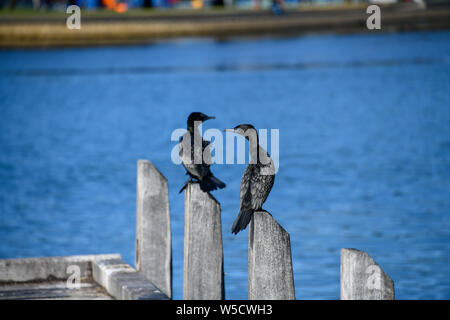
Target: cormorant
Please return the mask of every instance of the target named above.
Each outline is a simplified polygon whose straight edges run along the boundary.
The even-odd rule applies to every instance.
[[[180,158],[190,178],[184,185],[179,192],[181,193],[194,178],[199,181],[201,190],[205,192],[209,192],[218,188],[222,189],[227,185],[213,175],[211,171],[210,171],[211,157],[210,151],[208,147],[211,142],[203,140],[197,127],[203,122],[210,119],[216,119],[199,112],[194,112],[189,115],[187,122],[187,132],[181,137],[179,145],[179,152]]]
[[[259,146],[259,141],[256,129],[251,124],[241,124],[232,129],[226,129],[225,131],[243,135],[249,142],[249,146],[251,159],[242,176],[240,190],[240,210],[238,215],[232,226],[232,233],[236,234],[247,227],[255,211],[263,211],[262,206],[269,194],[274,183],[275,175],[275,169],[272,160],[266,150]]]

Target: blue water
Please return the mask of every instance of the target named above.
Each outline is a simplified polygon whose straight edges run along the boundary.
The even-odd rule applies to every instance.
[[[184,198],[178,191],[185,180],[184,170],[170,161],[172,130],[185,126],[186,116],[195,109],[218,118],[204,124],[204,128],[226,128],[249,122],[259,128],[280,129],[280,168],[265,207],[291,235],[296,295],[298,299],[339,299],[339,251],[343,246],[366,250],[395,281],[397,299],[450,299],[450,31],[417,33],[307,36],[296,38],[270,38],[221,41],[192,39],[163,42],[145,46],[19,51],[0,51],[0,258],[109,253],[120,253],[127,262],[134,266],[136,165],[137,159],[150,159],[169,179],[173,242],[174,299],[182,298]],[[214,165],[213,173],[228,184],[226,189],[214,192],[222,207],[226,292],[227,299],[247,299],[247,229],[236,236],[231,234],[231,226],[239,208],[239,182],[245,165]]]

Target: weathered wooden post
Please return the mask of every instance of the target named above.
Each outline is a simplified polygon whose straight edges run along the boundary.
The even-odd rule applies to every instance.
[[[249,300],[288,300],[295,299],[295,294],[289,233],[284,230],[273,218],[268,212],[260,211],[262,212],[255,212],[249,226],[248,278],[249,288],[248,294]]]
[[[349,249],[343,248],[340,255],[341,259],[340,272],[340,290],[341,300],[394,300],[394,283],[392,280],[366,252],[361,251],[354,249]]]
[[[202,299],[215,300],[225,299],[224,286],[223,255],[222,238],[221,213],[220,205],[215,198],[201,190],[198,183],[190,183],[186,189],[185,194],[185,226],[184,249],[183,299],[188,300],[198,300]]]
[[[142,272],[147,279],[151,281],[154,285],[170,298],[172,295],[172,267],[170,217],[168,193],[168,184],[167,180],[152,163],[146,160],[138,160],[137,177],[137,213],[136,218],[137,222],[136,231],[136,269]]]

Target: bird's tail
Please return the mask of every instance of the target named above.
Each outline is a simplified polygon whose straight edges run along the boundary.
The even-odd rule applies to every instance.
[[[222,181],[212,175],[212,174],[207,176],[200,181],[200,186],[201,190],[205,192],[209,192],[218,188],[221,189],[226,187],[226,184],[222,182]]]
[[[232,229],[232,233],[236,234],[245,229],[251,220],[253,214],[253,210],[241,210],[238,215],[233,224]]]

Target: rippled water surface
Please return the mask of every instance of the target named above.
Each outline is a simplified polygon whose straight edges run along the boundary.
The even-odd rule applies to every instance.
[[[148,46],[18,51],[0,51],[0,258],[106,253],[119,253],[134,266],[136,161],[142,158],[151,160],[168,177],[173,238],[174,298],[182,298],[184,196],[177,193],[185,179],[184,170],[170,161],[172,130],[185,126],[187,114],[196,109],[218,118],[204,124],[204,128],[225,128],[249,122],[260,128],[278,128],[280,135],[280,166],[273,189],[265,206],[291,235],[296,295],[298,299],[339,299],[339,249],[345,246],[368,251],[395,281],[397,299],[450,299],[450,32],[420,33],[310,36],[295,38],[217,41],[193,39],[154,44]],[[231,226],[239,208],[239,184],[244,165],[215,165],[212,172],[227,183],[227,188],[213,194],[221,202],[224,242],[226,294],[228,299],[247,299],[247,230],[235,236],[231,234]]]

